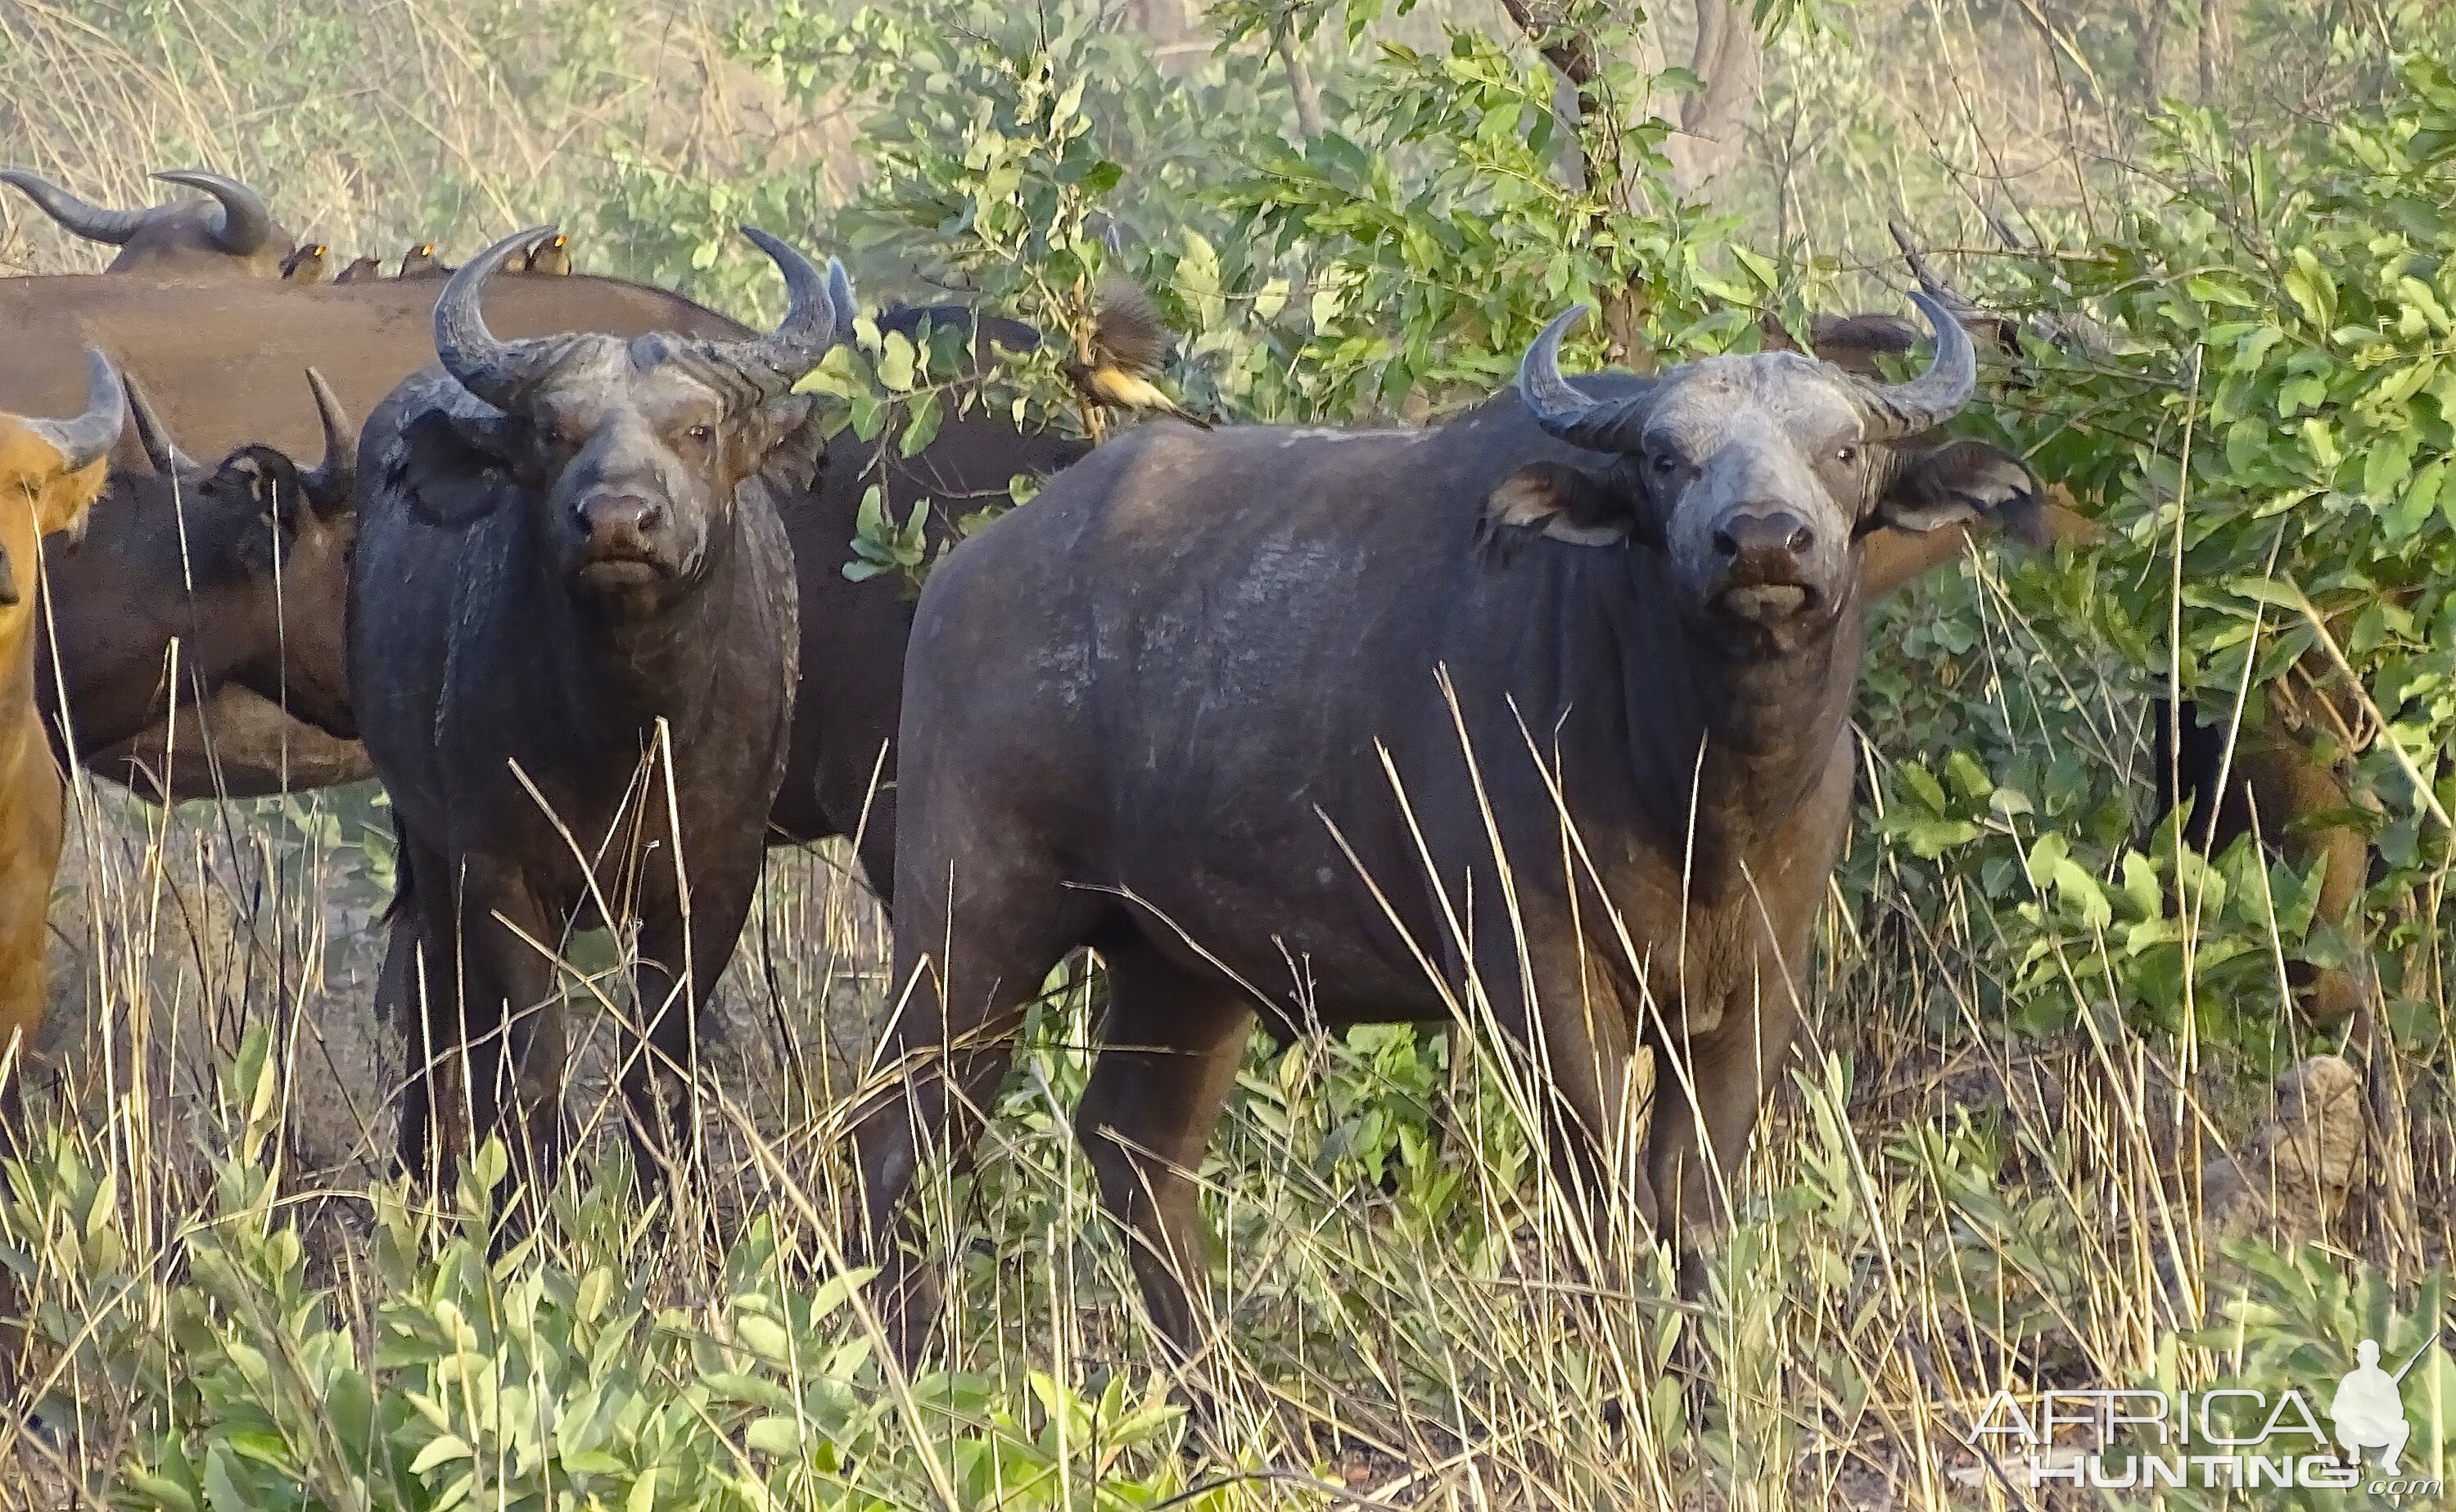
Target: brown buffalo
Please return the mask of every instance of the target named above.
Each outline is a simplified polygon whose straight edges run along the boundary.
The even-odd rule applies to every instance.
[[[205,201],[184,201],[134,212],[94,206],[27,169],[0,169],[0,180],[18,188],[65,229],[87,240],[120,248],[106,271],[174,279],[203,277],[283,278],[296,248],[292,236],[275,222],[270,206],[258,193],[225,175],[195,170],[166,172],[153,175],[161,181],[199,190],[213,197]]]
[[[119,378],[101,353],[88,353],[89,390],[84,409],[73,420],[31,419],[0,413],[0,1069],[10,1090],[17,1086],[15,1059],[27,1052],[46,1008],[47,911],[63,835],[63,787],[35,705],[35,663],[39,637],[34,582],[42,561],[45,537],[75,528],[105,483],[107,458],[123,425],[124,402]]]
[[[1924,376],[1884,386],[1791,353],[1713,358],[1644,378],[1607,373],[1572,385],[1554,366],[1565,316],[1526,354],[1518,391],[1430,431],[1191,430],[1163,422],[1095,453],[941,562],[922,598],[910,649],[900,745],[896,966],[909,993],[881,1055],[906,1081],[857,1125],[866,1255],[885,1261],[910,1350],[923,1332],[908,1299],[928,1277],[890,1236],[928,1140],[966,1154],[1006,1063],[1007,1040],[1050,968],[1079,946],[1102,951],[1112,987],[1099,1057],[1074,1123],[1109,1208],[1134,1231],[1146,1298],[1170,1336],[1191,1345],[1197,1316],[1177,1277],[1202,1274],[1194,1175],[1257,1017],[1276,1035],[1372,1021],[1445,1021],[1472,993],[1547,1063],[1558,1096],[1550,1141],[1567,1191],[1600,1214],[1641,1214],[1669,1233],[1711,1218],[1797,1024],[1816,918],[1850,814],[1866,541],[2000,515],[2035,530],[2038,487],[2026,466],[1982,443],[1931,437],[1972,396],[1975,359],[1968,335],[1924,294],[1937,352]],[[1630,1057],[1648,1046],[1664,1073],[1645,1139],[1631,1139]]]

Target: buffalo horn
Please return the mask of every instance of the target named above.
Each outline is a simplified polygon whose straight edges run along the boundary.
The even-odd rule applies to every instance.
[[[851,305],[850,280],[835,258],[824,274],[796,249],[756,227],[744,227],[744,234],[774,261],[786,282],[790,303],[779,328],[755,341],[736,344],[727,354],[765,398],[780,397],[815,367],[840,338],[839,314]]]
[[[1603,451],[1617,450],[1616,435],[1635,400],[1600,401],[1584,394],[1567,381],[1557,365],[1560,339],[1586,316],[1586,306],[1576,304],[1554,318],[1536,338],[1523,358],[1517,385],[1523,403],[1544,431],[1573,445]]]
[[[501,410],[514,408],[531,362],[525,343],[506,344],[495,337],[483,320],[480,306],[484,284],[506,260],[557,231],[551,223],[525,229],[492,245],[454,273],[435,306],[433,322],[436,350],[445,369],[470,393]]]
[[[251,256],[263,250],[273,235],[273,219],[269,204],[252,189],[227,176],[200,170],[160,172],[154,175],[157,180],[201,191],[219,200],[222,209],[209,234],[218,249],[235,256]]]
[[[1976,383],[1976,360],[1971,337],[1941,297],[1941,291],[1931,286],[1909,294],[1934,332],[1934,350],[1928,369],[1917,378],[1896,384],[1855,381],[1866,418],[1864,436],[1868,440],[1886,440],[1914,436],[1934,428],[1959,411],[1971,398]]]
[[[177,444],[169,428],[155,410],[133,373],[122,375],[130,415],[141,447],[155,473],[166,478],[178,478],[195,470],[196,464]]]
[[[80,472],[107,455],[117,442],[127,417],[124,386],[109,358],[97,349],[88,349],[89,396],[85,412],[69,420],[31,419],[24,421],[30,430],[59,453],[65,473]]]
[[[107,244],[125,245],[143,226],[150,212],[108,209],[91,203],[27,169],[11,168],[0,171],[0,180],[20,189],[58,224],[81,238]]]
[[[347,413],[321,374],[312,365],[305,370],[323,431],[324,454],[317,468],[300,479],[310,504],[319,515],[337,512],[353,501],[358,432]]]

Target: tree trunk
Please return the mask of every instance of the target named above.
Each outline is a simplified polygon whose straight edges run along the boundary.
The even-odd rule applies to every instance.
[[[2152,103],[2161,100],[2166,92],[2162,67],[2169,0],[2139,0],[2139,17],[2136,31],[2144,95]]]
[[[1697,32],[1688,68],[1704,85],[1682,99],[1677,133],[1667,141],[1665,151],[1671,163],[1671,186],[1684,199],[1711,201],[1718,185],[1738,163],[1745,149],[1747,126],[1756,105],[1762,72],[1762,48],[1752,27],[1752,13],[1743,0],[1693,0]]]
[[[2218,93],[2219,80],[2223,64],[2222,0],[2200,0],[2198,31],[2198,65],[2200,100],[2204,105],[2213,103]]]

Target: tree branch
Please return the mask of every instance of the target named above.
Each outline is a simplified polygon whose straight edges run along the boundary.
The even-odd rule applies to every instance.
[[[1320,138],[1325,129],[1319,91],[1290,28],[1283,24],[1273,31],[1273,44],[1291,90],[1300,131],[1308,142]]]

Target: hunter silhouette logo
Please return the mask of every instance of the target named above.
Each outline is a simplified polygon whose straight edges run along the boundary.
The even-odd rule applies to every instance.
[[[2358,1462],[2364,1450],[2379,1450],[2378,1467],[2386,1475],[2398,1474],[2400,1458],[2412,1429],[2405,1417],[2400,1390],[2404,1376],[2423,1355],[2418,1350],[2393,1377],[2379,1367],[2380,1348],[2376,1340],[2364,1339],[2357,1346],[2358,1367],[2341,1381],[2328,1411],[2340,1443]]]

